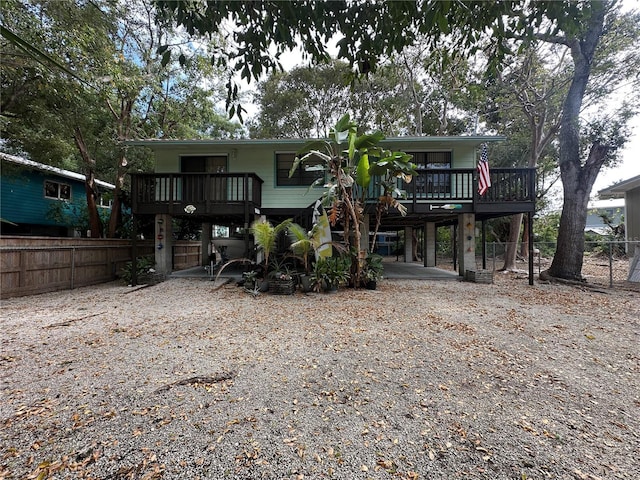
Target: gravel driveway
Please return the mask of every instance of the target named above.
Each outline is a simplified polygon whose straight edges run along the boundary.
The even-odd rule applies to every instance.
[[[250,295],[231,283],[216,289],[212,282],[178,279],[136,290],[116,283],[1,302],[0,478],[203,479],[636,479],[640,468],[640,293],[542,284],[529,286],[526,280],[500,274],[493,285],[452,282],[384,280],[376,291],[342,289],[336,294]]]

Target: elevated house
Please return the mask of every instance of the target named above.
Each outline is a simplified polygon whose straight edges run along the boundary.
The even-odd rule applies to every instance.
[[[316,169],[299,169],[291,179],[288,175],[297,151],[306,143],[304,139],[245,140],[147,140],[129,141],[128,145],[150,147],[155,157],[155,172],[132,174],[132,207],[134,215],[154,215],[156,220],[156,268],[168,273],[171,263],[171,217],[195,217],[203,223],[204,243],[210,240],[211,225],[223,225],[240,234],[244,242],[244,250],[241,255],[252,256],[251,241],[248,228],[255,219],[264,216],[274,223],[289,217],[310,228],[313,206],[323,191],[307,188],[323,172]],[[425,229],[424,266],[436,266],[436,227],[443,225],[457,226],[456,246],[459,274],[463,275],[466,270],[476,270],[476,237],[483,232],[483,221],[494,217],[526,212],[530,222],[535,206],[535,168],[490,168],[491,188],[483,195],[479,196],[477,165],[481,144],[505,140],[497,136],[458,136],[454,137],[402,137],[385,139],[382,144],[385,148],[411,153],[419,175],[407,184],[398,179],[398,187],[406,194],[401,203],[408,209],[406,217],[393,210],[384,217],[381,231],[405,231],[405,257],[410,260],[412,229]],[[374,201],[380,193],[371,188],[365,228],[373,227]]]
[[[64,237],[81,236],[87,233],[75,230],[79,222],[78,216],[86,204],[85,175],[0,152],[0,159],[2,167],[0,178],[0,226],[2,235],[55,236]],[[113,190],[116,186],[96,179],[96,183],[104,195]],[[101,194],[97,203],[104,209],[110,209],[110,202]],[[62,215],[53,215],[54,211],[62,212]]]

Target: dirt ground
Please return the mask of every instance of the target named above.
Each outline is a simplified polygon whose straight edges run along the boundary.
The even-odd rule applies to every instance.
[[[0,359],[0,479],[261,479],[637,479],[640,463],[640,293],[630,290],[543,284],[529,286],[525,275],[497,274],[494,284],[425,281],[383,280],[376,291],[342,289],[337,294],[251,295],[233,284],[215,285],[211,281],[174,279],[146,288],[133,288],[117,283],[3,301],[1,306]]]

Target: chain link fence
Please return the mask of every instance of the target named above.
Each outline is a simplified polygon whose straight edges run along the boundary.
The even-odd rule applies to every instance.
[[[629,281],[630,273],[634,267],[636,272],[640,269],[640,260],[634,260],[634,255],[640,255],[640,241],[602,241],[585,241],[582,274],[588,284],[611,288],[623,288],[640,292],[640,282]],[[476,259],[476,267],[496,272],[504,269],[505,255],[508,243],[487,243],[485,259],[479,254]],[[534,242],[534,274],[536,278],[543,271],[550,267],[556,250],[556,242]],[[451,252],[450,244],[438,244],[436,259],[438,268],[456,270],[455,260]],[[522,246],[519,242],[517,246],[517,255],[514,269],[516,273],[527,274],[529,270],[528,251],[522,252]],[[477,252],[481,252],[481,246],[477,246]]]

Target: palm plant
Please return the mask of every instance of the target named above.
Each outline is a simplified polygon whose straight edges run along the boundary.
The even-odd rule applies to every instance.
[[[251,226],[251,232],[253,235],[255,244],[262,251],[264,256],[265,272],[269,265],[270,256],[276,245],[276,240],[279,234],[290,226],[293,220],[288,219],[275,226],[265,219],[263,218],[255,221]]]
[[[309,232],[297,223],[291,223],[288,227],[288,232],[293,236],[294,240],[290,247],[294,254],[301,260],[305,274],[309,274],[310,271],[309,258],[312,252],[316,250],[319,246],[318,231],[317,225]]]

